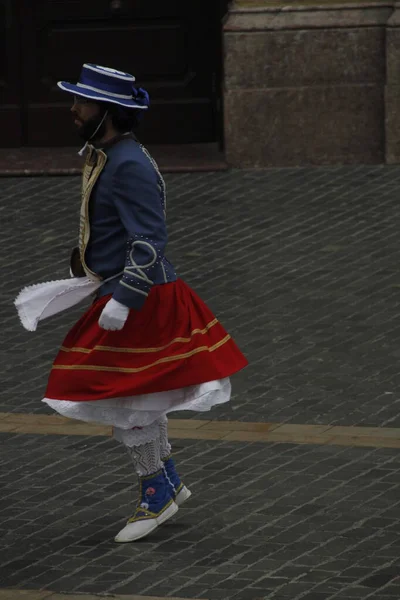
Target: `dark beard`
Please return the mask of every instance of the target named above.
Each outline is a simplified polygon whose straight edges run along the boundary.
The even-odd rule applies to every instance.
[[[99,126],[101,122],[104,116],[104,113],[97,116],[90,118],[79,127],[78,132],[79,136],[86,142],[91,141],[95,141],[103,138],[106,132],[106,118],[103,122],[100,127]],[[97,133],[96,130],[99,127]],[[94,135],[95,131],[96,133],[95,137]]]

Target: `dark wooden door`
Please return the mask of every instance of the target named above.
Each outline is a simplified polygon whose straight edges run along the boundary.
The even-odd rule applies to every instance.
[[[18,34],[19,26],[19,22],[15,4],[13,0],[0,0],[0,120],[1,142],[4,146],[17,147],[22,144],[21,108],[20,67]]]
[[[198,143],[216,141],[218,133],[218,82],[220,70],[220,6],[217,0],[30,0],[19,0],[23,17],[19,26],[21,45],[21,101],[23,144],[31,146],[56,146],[75,145],[79,142],[69,114],[70,96],[60,91],[56,84],[58,80],[77,81],[83,62],[91,62],[133,73],[139,85],[147,88],[151,96],[152,106],[143,123],[140,138],[147,143]],[[15,81],[6,79],[10,103],[15,97]],[[5,0],[5,5],[14,1]]]

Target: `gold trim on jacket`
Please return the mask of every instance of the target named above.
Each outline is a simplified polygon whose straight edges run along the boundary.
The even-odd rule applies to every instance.
[[[89,204],[92,191],[100,175],[104,168],[107,161],[107,155],[101,150],[95,150],[92,146],[87,155],[83,169],[82,186],[82,198],[80,216],[79,250],[81,263],[86,274],[90,279],[99,280],[101,276],[90,270],[85,261],[85,255],[90,236]]]

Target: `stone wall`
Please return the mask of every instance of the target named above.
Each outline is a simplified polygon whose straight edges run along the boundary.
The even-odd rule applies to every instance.
[[[394,10],[387,24],[386,33],[386,77],[385,100],[385,122],[386,144],[386,162],[390,164],[400,163],[400,2],[396,2]]]
[[[400,162],[400,2],[384,0],[366,2],[321,0],[317,2],[298,0],[290,2],[258,0],[239,0],[232,4],[224,25],[224,94],[225,150],[228,163],[235,167],[254,167],[366,163]]]

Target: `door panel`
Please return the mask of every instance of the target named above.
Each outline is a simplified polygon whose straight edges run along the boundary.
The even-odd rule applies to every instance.
[[[167,2],[158,0],[88,0],[83,1],[41,0],[21,0],[25,5],[24,34],[32,50],[24,60],[24,86],[26,129],[26,145],[74,145],[78,143],[68,110],[70,97],[57,89],[56,82],[60,79],[76,82],[83,62],[91,62],[131,72],[136,76],[138,85],[148,88],[152,103],[151,109],[144,120],[140,135],[144,143],[186,143],[213,142],[216,138],[214,84],[217,66],[216,51],[218,41],[215,35],[215,0],[176,0]],[[112,6],[120,6],[119,10],[112,10]]]
[[[138,84],[148,89],[152,104],[139,133],[142,142],[162,144],[212,142],[221,137],[221,119],[219,106],[221,71],[221,20],[228,4],[228,0],[117,0],[0,0],[0,125],[3,134],[0,144],[4,146],[62,146],[79,144],[69,111],[71,96],[58,90],[57,80],[77,81],[83,62],[92,62],[134,73]]]
[[[16,7],[12,0],[0,0],[0,128],[2,135],[2,144],[7,147],[17,147],[21,145],[22,141],[21,114],[19,80],[19,49]]]
[[[96,19],[109,19],[112,17],[123,17],[130,16],[136,18],[147,18],[152,19],[156,16],[157,20],[172,16],[179,17],[182,9],[182,4],[181,0],[87,0],[47,0],[45,3],[40,0],[36,0],[38,14],[46,14],[47,18],[53,22],[59,20],[65,21],[71,19],[85,19],[92,22]]]
[[[149,79],[158,78],[161,73],[167,73],[169,77],[181,76],[185,69],[185,33],[180,23],[171,23],[161,26],[153,24],[145,29],[132,24],[110,25],[105,29],[104,25],[92,26],[89,32],[85,27],[72,26],[60,28],[54,28],[38,38],[38,47],[41,51],[43,70],[56,82],[60,77],[60,72],[72,81],[77,80],[83,62],[95,62],[104,66],[115,65],[121,70],[123,65],[139,79]],[[156,37],[161,48],[167,48],[169,51],[162,51],[156,58],[151,44]],[[105,49],[104,44],[105,35],[118,40],[118,44]],[[71,61],[71,53],[63,53],[63,49],[74,47],[74,59]],[[134,57],[134,47],[140,48],[140,56]],[[57,63],[52,59],[57,56]]]

